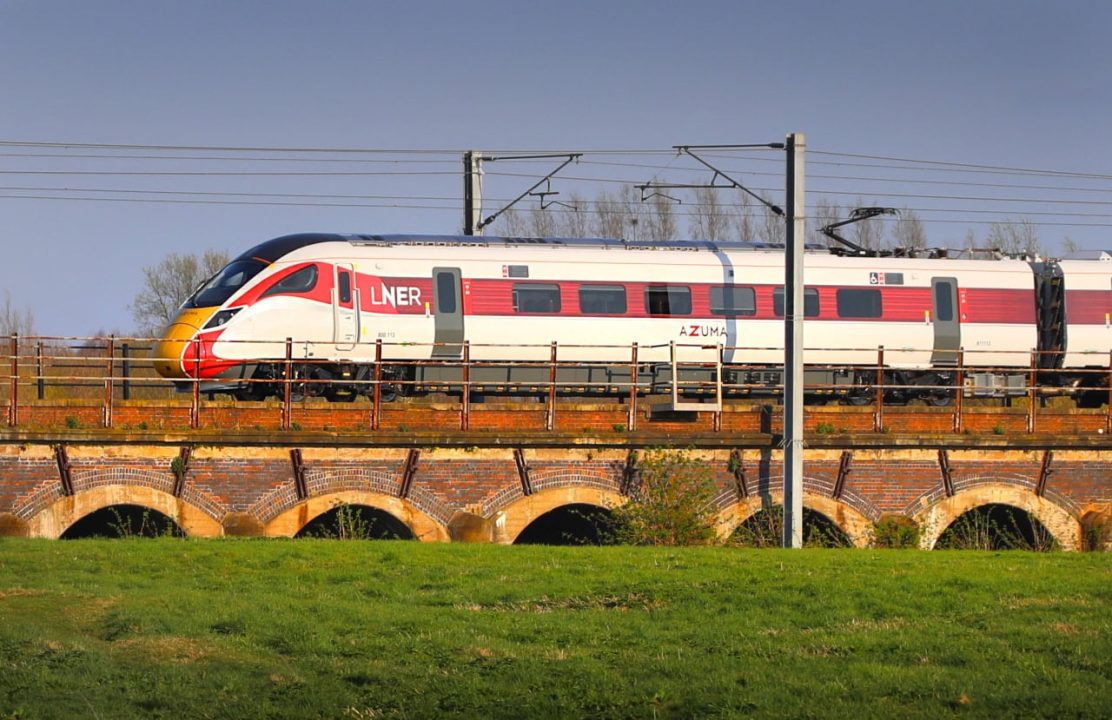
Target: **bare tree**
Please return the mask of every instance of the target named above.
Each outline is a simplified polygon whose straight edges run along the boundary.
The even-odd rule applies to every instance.
[[[999,249],[1008,255],[1034,255],[1043,254],[1040,242],[1033,224],[1026,218],[1022,218],[1017,221],[1011,220],[993,223],[986,239],[988,245]]]
[[[529,224],[526,217],[512,208],[509,208],[498,217],[491,228],[497,235],[508,237],[521,237],[529,235]]]
[[[869,217],[845,227],[849,230],[853,242],[865,249],[879,249],[885,246],[884,234],[884,227],[881,221],[875,217]],[[857,207],[865,207],[869,205],[859,198],[857,203]]]
[[[625,238],[630,229],[631,219],[628,203],[620,194],[616,195],[604,190],[597,195],[593,204],[594,210],[591,229],[593,234],[598,237],[613,238]]]
[[[33,314],[30,309],[15,307],[9,290],[5,290],[3,303],[0,307],[0,336],[9,336],[15,333],[25,337],[35,334]]]
[[[577,238],[590,236],[589,203],[579,194],[574,192],[569,195],[565,206],[559,206],[560,212],[558,226],[560,235],[564,237]]]
[[[896,247],[912,250],[921,250],[927,246],[926,234],[921,219],[915,210],[905,207],[900,213],[893,232]]]
[[[737,239],[744,242],[749,242],[754,240],[756,236],[755,223],[752,206],[748,203],[744,197],[739,197],[739,204],[736,211],[732,212],[730,218],[733,232]]]
[[[647,211],[643,216],[644,227],[647,232],[648,239],[654,242],[663,242],[676,239],[678,235],[676,216],[673,208],[675,201],[668,197],[659,194],[652,197]]]
[[[808,242],[829,245],[836,242],[821,232],[822,228],[839,221],[843,219],[844,211],[839,205],[824,198],[816,203],[811,213],[812,222],[808,223]]]
[[[761,213],[757,227],[757,240],[767,243],[781,245],[786,243],[786,227],[785,218],[774,213],[766,206]],[[772,200],[766,195],[761,196],[770,205]]]
[[[727,210],[720,202],[717,189],[704,186],[695,189],[695,200],[694,213],[690,223],[689,229],[692,239],[700,239],[712,241],[725,240],[728,231],[729,217]]]
[[[184,301],[195,291],[200,284],[212,276],[229,262],[229,255],[224,251],[206,250],[200,258],[195,255],[172,253],[155,266],[143,268],[143,287],[135,297],[131,306],[132,314],[140,334],[153,335],[171,321]]]

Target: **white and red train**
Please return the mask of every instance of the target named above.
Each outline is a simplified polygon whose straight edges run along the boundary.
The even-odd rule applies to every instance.
[[[162,376],[248,397],[274,392],[292,338],[292,357],[300,375],[335,398],[370,392],[379,339],[384,380],[412,390],[459,382],[462,366],[422,361],[459,359],[467,340],[471,361],[480,361],[468,379],[478,386],[549,381],[549,371],[526,361],[546,362],[557,342],[562,385],[627,394],[633,343],[638,344],[639,381],[660,384],[672,383],[671,345],[687,349],[689,360],[706,359],[706,348],[716,348],[726,392],[750,392],[779,385],[783,353],[783,250],[746,244],[691,241],[644,243],[604,239],[518,238],[451,236],[301,234],[269,240],[240,255],[188,298],[156,348],[156,368]],[[974,390],[987,395],[1022,391],[1031,372],[1031,351],[1039,350],[1038,381],[1099,402],[1107,397],[1107,370],[1112,346],[1112,262],[846,256],[823,250],[806,253],[804,362],[809,366],[807,382],[854,401],[875,381],[879,347],[883,345],[884,379],[890,398],[946,402],[959,358]],[[708,377],[705,366],[691,377]]]

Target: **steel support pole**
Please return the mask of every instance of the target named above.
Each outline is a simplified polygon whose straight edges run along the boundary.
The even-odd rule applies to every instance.
[[[19,338],[18,333],[12,333],[10,337],[10,386],[9,403],[8,424],[13,427],[18,426],[18,399],[19,367],[19,357],[18,353],[19,345]]]
[[[382,364],[383,350],[382,339],[376,339],[375,350],[375,361],[373,378],[371,424],[371,430],[375,431],[379,430],[381,417],[382,389]]]
[[[109,336],[106,340],[105,351],[106,349],[106,373],[104,391],[104,402],[102,414],[102,426],[110,429],[113,425],[114,354],[115,350],[114,336]]]
[[[471,236],[477,236],[483,233],[481,225],[482,217],[482,198],[481,171],[482,156],[480,152],[472,150],[464,153],[464,235]]]
[[[786,219],[785,276],[784,441],[784,505],[783,547],[802,548],[803,492],[803,360],[804,286],[803,260],[806,229],[804,172],[805,152],[805,134],[791,132],[786,139]]]
[[[557,342],[552,340],[551,347],[549,373],[549,384],[547,396],[546,419],[546,430],[550,431],[554,429],[555,423],[557,375]]]
[[[292,426],[292,383],[294,374],[292,356],[292,337],[287,337],[285,341],[285,348],[283,394],[280,424],[281,430],[289,430]]]

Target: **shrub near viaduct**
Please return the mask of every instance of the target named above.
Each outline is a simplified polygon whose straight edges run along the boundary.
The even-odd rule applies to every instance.
[[[546,408],[531,404],[493,404],[471,407],[461,430],[459,406],[388,406],[370,431],[366,406],[302,402],[278,425],[275,403],[215,403],[191,424],[188,405],[137,401],[117,404],[110,419],[97,407],[44,402],[20,409],[20,424],[0,429],[0,535],[57,538],[79,520],[106,508],[123,505],[143,507],[171,518],[187,536],[294,536],[316,518],[341,505],[367,506],[390,516],[420,540],[513,543],[534,521],[572,506],[614,507],[624,502],[636,474],[636,449],[682,447],[703,461],[718,483],[717,520],[719,536],[725,537],[758,511],[783,497],[779,420],[768,406],[742,407],[669,419],[634,418],[623,405],[561,405],[556,423]],[[1112,457],[1105,413],[1071,410],[1039,415],[1037,429],[1021,408],[972,409],[956,421],[950,411],[933,408],[885,409],[884,427],[871,408],[819,407],[808,410],[803,505],[834,523],[857,547],[869,545],[876,521],[892,515],[914,519],[922,529],[921,546],[932,549],[944,530],[967,511],[990,505],[1011,506],[1038,520],[1064,549],[1077,550],[1094,543],[1107,550],[1112,501]]]

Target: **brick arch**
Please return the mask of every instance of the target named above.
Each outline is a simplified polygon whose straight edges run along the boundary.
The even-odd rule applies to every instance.
[[[445,523],[420,509],[408,499],[399,498],[395,495],[367,489],[348,489],[309,497],[278,513],[264,523],[264,535],[271,537],[293,537],[312,520],[342,504],[368,506],[388,513],[407,526],[418,540],[433,542],[447,542],[450,538]]]
[[[919,524],[922,529],[920,545],[925,549],[933,549],[944,531],[963,514],[978,507],[993,504],[1007,505],[1024,511],[1039,520],[1065,551],[1079,551],[1082,546],[1082,525],[1077,517],[1058,503],[1036,494],[1030,487],[1012,482],[979,481],[975,483],[966,483],[963,489],[952,496],[938,498],[933,502],[923,502],[926,506],[912,516]]]
[[[215,537],[223,535],[223,527],[210,509],[173,495],[166,491],[145,485],[105,484],[95,484],[78,490],[75,480],[75,493],[70,496],[60,496],[39,508],[27,519],[28,533],[31,537],[59,538],[69,527],[82,518],[99,510],[116,505],[128,504],[143,507],[162,513],[174,521],[188,537]]]
[[[826,496],[803,491],[803,506],[824,515],[847,535],[854,547],[865,548],[871,543],[873,536],[873,521],[859,510],[847,503]],[[770,500],[773,505],[783,503],[783,492],[774,492],[769,495],[760,495],[746,498],[719,511],[715,521],[716,533],[720,540],[728,539],[740,525],[765,507],[766,502]]]
[[[583,484],[573,484],[546,488],[533,493],[527,496],[519,494],[518,498],[505,504],[493,514],[493,543],[512,544],[526,527],[538,518],[548,512],[567,505],[582,504],[606,508],[613,508],[625,503],[627,498],[621,495],[616,489]]]

